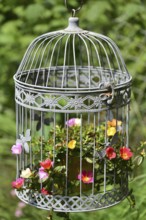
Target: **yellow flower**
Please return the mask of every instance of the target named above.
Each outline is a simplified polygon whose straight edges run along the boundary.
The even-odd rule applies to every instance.
[[[116,132],[116,128],[114,127],[109,127],[107,130],[107,136],[114,136],[114,135]]]
[[[70,149],[74,149],[76,145],[76,141],[75,140],[71,140],[68,144],[68,148]]]
[[[141,156],[145,157],[146,155],[145,149],[143,149],[140,154]]]
[[[120,126],[122,125],[122,121],[119,121],[115,119],[111,119],[113,120],[107,122],[108,127],[115,127],[117,126],[115,125]]]
[[[26,170],[22,170],[20,177],[25,178],[29,178],[32,174],[31,170],[28,168]]]

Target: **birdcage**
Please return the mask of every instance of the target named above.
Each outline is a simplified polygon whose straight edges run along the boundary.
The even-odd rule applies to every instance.
[[[38,37],[30,44],[14,77],[15,83],[15,87],[17,138],[12,150],[17,156],[17,173],[16,180],[13,184],[17,191],[17,196],[24,202],[42,209],[51,210],[58,212],[77,212],[98,210],[112,206],[123,200],[129,194],[128,185],[128,174],[131,168],[131,161],[132,153],[129,147],[129,110],[131,83],[131,77],[126,68],[124,61],[118,48],[112,40],[104,35],[84,30],[79,27],[79,20],[76,16],[69,18],[69,24],[66,29],[44,34]]]

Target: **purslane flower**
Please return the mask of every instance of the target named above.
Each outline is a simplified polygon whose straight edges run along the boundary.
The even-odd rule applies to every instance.
[[[80,174],[78,174],[78,180],[82,180],[82,182],[86,184],[93,183],[94,179],[93,181],[93,173],[90,171],[84,171],[86,170],[82,171],[82,173]]]
[[[116,132],[116,128],[114,127],[109,127],[107,130],[107,136],[114,136]]]
[[[49,195],[48,189],[47,191],[45,188],[42,188],[41,190],[41,194],[45,195]]]
[[[15,144],[17,145],[13,145],[11,149],[12,153],[13,154],[14,154],[18,155],[22,153],[22,144],[18,143]]]
[[[77,118],[73,118],[69,119],[67,122],[66,120],[66,125],[69,127],[77,126],[81,126],[81,119]]]
[[[70,149],[74,149],[76,145],[76,141],[75,140],[71,140],[68,144],[68,148]]]
[[[15,179],[17,180],[12,182],[12,187],[16,189],[18,189],[22,188],[22,187],[24,183],[24,178],[17,178],[19,179]]]
[[[117,120],[115,119],[110,120],[112,121],[107,121],[107,123],[108,127],[112,127],[121,126],[122,125],[122,121]]]
[[[129,160],[133,155],[133,154],[130,149],[131,148],[128,148],[124,146],[120,148],[120,157],[124,160]]]
[[[49,170],[53,165],[53,161],[49,160],[51,159],[47,159],[44,161],[40,162],[40,166],[47,170]]]
[[[27,170],[22,170],[21,173],[20,177],[25,178],[29,178],[32,174],[31,170],[30,169],[30,168],[25,169]]]
[[[110,147],[106,148],[106,156],[107,156],[109,160],[116,158],[116,154],[113,147]]]
[[[46,171],[45,173],[45,170],[42,166],[40,169],[39,167],[39,172],[38,173],[40,181],[43,182],[48,179],[49,175]]]

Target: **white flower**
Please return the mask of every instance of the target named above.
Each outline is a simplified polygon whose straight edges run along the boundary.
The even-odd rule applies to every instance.
[[[29,178],[32,174],[31,170],[30,169],[30,168],[25,169],[27,170],[22,170],[20,177],[25,178]]]

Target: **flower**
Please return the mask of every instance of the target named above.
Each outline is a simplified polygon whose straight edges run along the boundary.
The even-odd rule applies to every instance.
[[[45,169],[49,170],[53,165],[53,161],[52,161],[49,159],[44,160],[46,161],[40,162],[40,166],[44,168]]]
[[[19,218],[19,216],[20,218],[23,214],[22,210],[18,208],[19,209],[16,209],[15,213],[15,217]]]
[[[129,160],[133,155],[133,154],[130,149],[124,146],[125,147],[121,147],[120,150],[120,155],[123,160]]]
[[[16,143],[16,145],[13,145],[11,149],[12,153],[13,154],[14,154],[18,155],[22,153],[22,144],[20,143]]]
[[[24,183],[24,178],[17,178],[19,179],[15,179],[17,180],[12,182],[12,187],[16,189],[18,189],[22,188],[22,187]]]
[[[112,119],[112,120],[107,122],[108,126],[108,127],[112,127],[121,126],[122,125],[122,121],[116,120],[117,119]]]
[[[20,201],[18,204],[18,207],[21,209],[27,206],[26,205],[25,203]]]
[[[141,156],[145,157],[146,155],[145,149],[143,149],[140,153]]]
[[[29,178],[32,174],[31,170],[30,169],[30,168],[25,169],[27,170],[22,170],[20,177],[25,178]]]
[[[90,171],[85,171],[85,170],[81,172],[83,173],[78,175],[78,180],[82,180],[82,182],[87,184],[92,183],[93,183],[93,173]]]
[[[114,127],[109,127],[107,130],[107,136],[114,136],[114,135],[116,132],[116,128]]]
[[[48,179],[49,175],[46,171],[45,173],[45,170],[42,166],[40,169],[39,167],[39,172],[38,173],[40,181],[43,182]]]
[[[116,154],[113,147],[110,147],[106,148],[106,156],[109,157],[107,158],[111,160],[112,159],[116,158]]]
[[[76,141],[75,140],[71,140],[68,144],[68,148],[70,149],[74,149],[76,145]]]
[[[46,195],[50,194],[49,193],[48,190],[47,190],[44,188],[41,189],[41,194]]]
[[[77,118],[71,118],[73,119],[68,119],[70,120],[66,121],[66,125],[70,127],[77,126],[81,126],[81,119]]]

